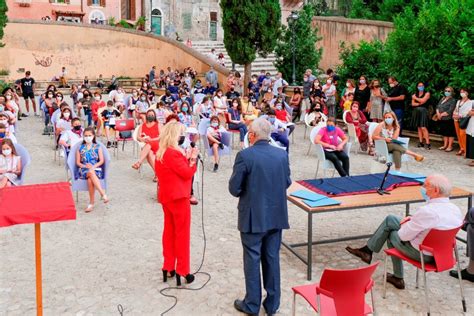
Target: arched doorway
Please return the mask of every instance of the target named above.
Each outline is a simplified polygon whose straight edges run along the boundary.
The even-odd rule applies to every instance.
[[[156,34],[157,35],[162,35],[162,14],[161,10],[157,9],[153,9],[151,15],[151,27],[152,33]]]

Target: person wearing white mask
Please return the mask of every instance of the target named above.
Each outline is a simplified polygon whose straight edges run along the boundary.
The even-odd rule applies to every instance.
[[[0,149],[0,189],[14,185],[18,185],[18,178],[21,174],[22,167],[21,162],[21,157],[17,155],[15,147],[11,139],[3,139]]]
[[[81,124],[81,120],[77,117],[72,119],[72,128],[71,130],[67,130],[63,132],[58,143],[60,145],[64,147],[66,151],[66,154],[69,154],[70,149],[80,142],[84,140],[82,138],[83,130]]]
[[[415,158],[416,161],[420,162],[424,160],[424,156],[415,153],[407,149],[400,144],[392,142],[393,140],[397,140],[399,136],[400,132],[400,127],[397,120],[396,114],[393,112],[386,112],[384,115],[384,119],[375,129],[372,136],[372,140],[385,140],[387,144],[388,152],[392,154],[396,170],[400,170],[401,166],[401,158],[403,154],[409,155]]]
[[[64,107],[61,113],[59,121],[56,124],[56,134],[57,136],[61,135],[64,131],[67,131],[72,129],[71,121],[72,119],[72,115],[71,111],[69,107]]]
[[[326,80],[326,84],[322,86],[322,92],[324,92],[326,105],[328,109],[328,114],[331,118],[336,116],[336,88],[331,77],[330,77]]]
[[[368,85],[369,83],[367,77],[362,75],[361,77],[360,75],[359,81],[354,93],[354,101],[360,102],[359,103],[359,110],[365,115],[368,120],[369,116],[367,112],[367,105],[370,100],[371,91]]]
[[[210,125],[207,130],[207,136],[209,144],[213,151],[213,155],[214,165],[213,172],[217,172],[219,165],[219,149],[224,149],[224,145],[222,142],[222,133],[226,131],[220,124],[219,118],[215,115],[210,118]]]
[[[428,234],[431,229],[448,230],[458,227],[463,223],[463,217],[459,208],[454,204],[450,202],[449,198],[452,188],[450,181],[445,176],[438,174],[434,174],[427,177],[423,185],[420,189],[421,196],[425,199],[426,203],[413,213],[414,215],[403,218],[393,215],[388,215],[375,232],[364,247],[358,248],[345,247],[348,252],[358,257],[365,263],[370,264],[372,260],[372,255],[381,251],[385,243],[387,243],[388,248],[395,248],[413,260],[420,261],[420,257],[419,246]],[[387,272],[387,282],[400,290],[405,289],[402,260],[391,255],[393,266],[393,274]],[[430,263],[434,262],[433,256],[425,253],[423,259],[425,263]]]
[[[102,149],[96,142],[95,133],[93,127],[87,127],[83,133],[83,142],[76,153],[77,177],[84,180],[87,180],[89,191],[89,203],[85,211],[89,212],[93,211],[95,199],[95,191],[98,191],[104,203],[108,203],[109,201],[105,191],[101,186],[100,179],[103,179],[104,175],[103,168],[105,161]]]

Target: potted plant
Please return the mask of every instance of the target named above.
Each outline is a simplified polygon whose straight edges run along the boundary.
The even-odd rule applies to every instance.
[[[146,17],[142,16],[140,16],[137,20],[135,24],[135,28],[136,30],[145,31],[145,29]]]

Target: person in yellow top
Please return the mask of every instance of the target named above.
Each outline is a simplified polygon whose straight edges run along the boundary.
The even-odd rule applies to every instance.
[[[250,92],[249,96],[244,96],[242,99],[242,113],[246,122],[246,124],[248,124],[260,116],[260,110],[256,108],[257,102],[257,100],[252,92],[251,94]]]
[[[351,109],[352,104],[354,99],[354,93],[351,92],[347,94],[347,99],[343,104],[343,110],[346,111],[350,111]]]

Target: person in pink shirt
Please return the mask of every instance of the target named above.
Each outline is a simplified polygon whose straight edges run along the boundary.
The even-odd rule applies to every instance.
[[[349,158],[347,154],[343,150],[344,146],[348,141],[348,137],[344,133],[339,127],[335,126],[335,117],[329,117],[326,123],[326,127],[321,128],[318,134],[315,139],[314,143],[319,144],[323,147],[325,154],[326,159],[331,161],[334,165],[336,169],[341,177],[349,176],[349,171],[350,167]]]

